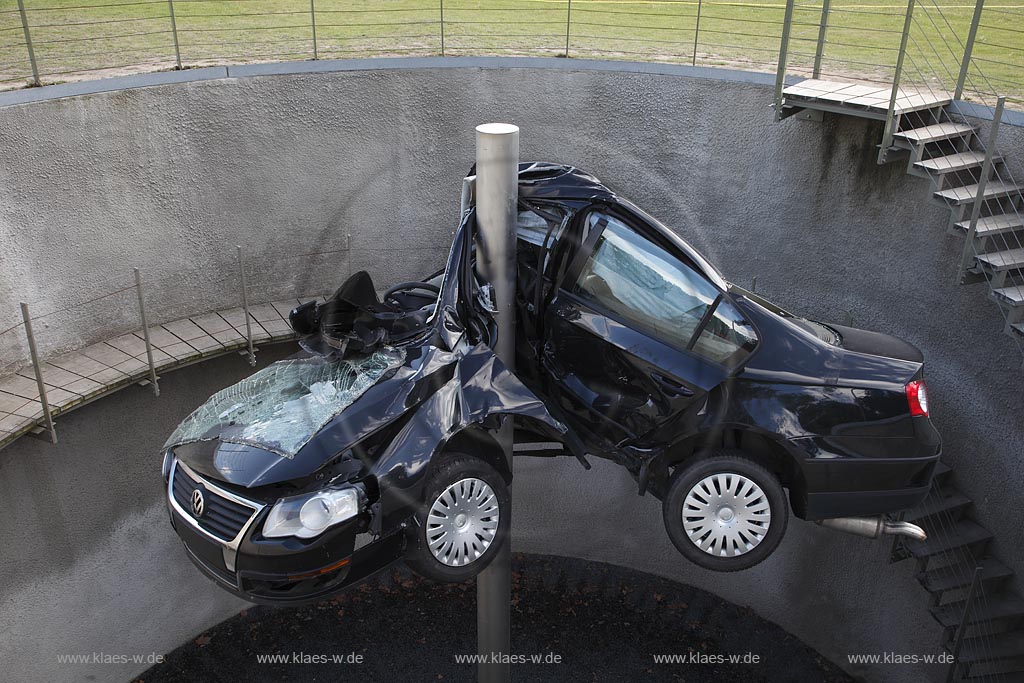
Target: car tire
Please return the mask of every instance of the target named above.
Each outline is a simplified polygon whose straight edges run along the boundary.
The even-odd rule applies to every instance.
[[[475,576],[491,562],[509,533],[511,500],[506,482],[494,467],[480,459],[466,454],[455,453],[447,455],[427,476],[423,498],[405,558],[406,563],[421,576],[441,582],[462,582]]]
[[[704,568],[721,572],[739,571],[755,566],[769,556],[778,546],[784,534],[788,519],[787,499],[778,478],[764,467],[737,451],[721,449],[695,459],[676,468],[663,503],[664,524],[670,538],[683,557]]]

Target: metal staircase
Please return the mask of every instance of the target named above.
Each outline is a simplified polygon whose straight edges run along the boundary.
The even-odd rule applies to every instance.
[[[903,518],[924,527],[930,537],[925,541],[909,541],[898,536],[893,547],[892,561],[914,559],[917,565],[917,580],[931,595],[930,612],[943,629],[942,645],[954,658],[947,681],[1024,681],[1024,599],[1006,586],[1015,573],[990,553],[989,545],[994,535],[967,516],[973,501],[950,483],[952,472],[949,467],[939,464],[930,495],[922,505],[905,513]]]

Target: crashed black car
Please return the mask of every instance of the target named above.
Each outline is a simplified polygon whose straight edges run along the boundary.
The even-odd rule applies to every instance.
[[[683,556],[706,568],[729,572],[755,565],[777,548],[791,508],[799,518],[864,525],[924,500],[940,453],[940,437],[929,420],[922,355],[914,346],[890,336],[797,317],[726,281],[700,254],[669,229],[580,170],[560,164],[521,164],[517,252],[517,373],[510,373],[491,350],[496,338],[491,289],[475,270],[475,220],[470,173],[462,217],[445,270],[420,282],[399,283],[379,297],[368,273],[355,273],[326,303],[308,302],[290,314],[303,350],[214,395],[182,423],[165,445],[164,474],[172,523],[196,565],[220,585],[251,601],[277,603],[321,598],[401,558],[422,575],[459,582],[480,572],[508,532],[510,467],[495,439],[495,432],[511,419],[517,445],[533,453],[607,458],[630,471],[639,490],[662,499],[666,531]]]

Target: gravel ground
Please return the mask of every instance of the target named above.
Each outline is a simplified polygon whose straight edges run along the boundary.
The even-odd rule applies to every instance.
[[[512,655],[526,655],[526,663],[512,663],[512,680],[521,682],[604,681],[782,681],[837,683],[855,680],[788,633],[745,608],[724,601],[704,591],[647,574],[595,562],[545,556],[513,555]],[[334,598],[312,605],[293,608],[254,607],[204,633],[167,656],[165,662],[148,670],[135,683],[267,681],[473,681],[476,676],[476,665],[456,662],[456,655],[476,653],[475,583],[444,585],[422,580],[398,565]],[[655,663],[654,654],[686,656],[687,662]],[[258,656],[281,655],[288,663],[260,663]],[[729,662],[729,656],[746,658],[747,662]]]

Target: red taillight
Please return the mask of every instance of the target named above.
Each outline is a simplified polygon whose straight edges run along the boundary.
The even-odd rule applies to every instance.
[[[910,409],[911,416],[928,416],[928,403],[927,388],[924,380],[916,380],[906,384],[906,393]]]

